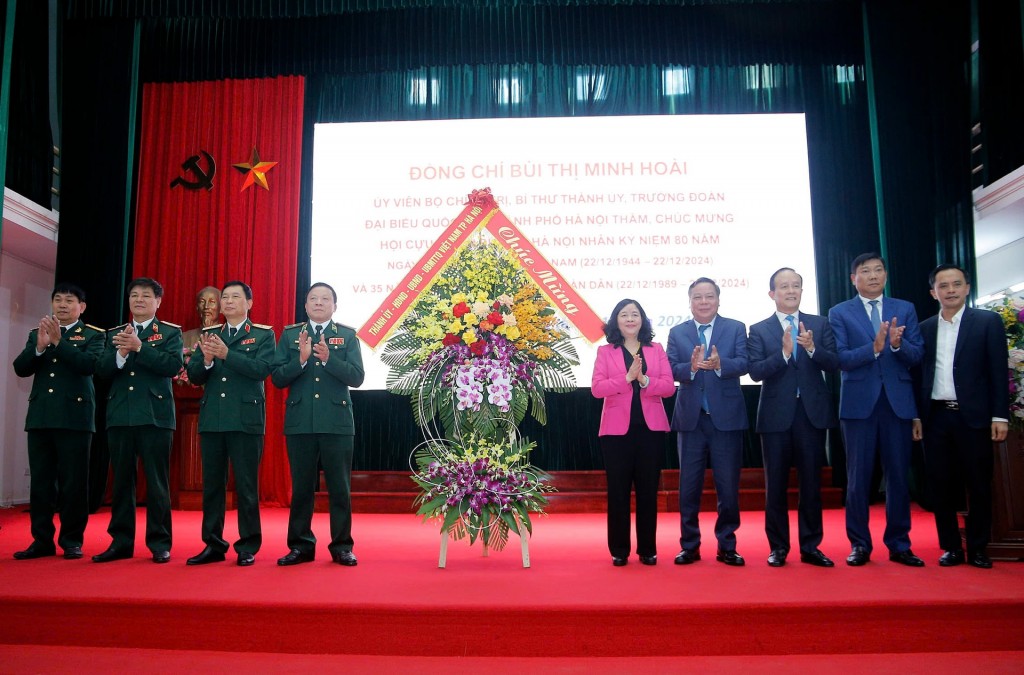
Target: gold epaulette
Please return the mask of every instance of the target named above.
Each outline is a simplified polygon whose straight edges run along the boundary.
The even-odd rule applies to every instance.
[[[181,326],[177,324],[168,321],[162,320],[159,322],[164,325],[170,326],[178,329],[181,330]]]
[[[355,332],[356,330],[355,328],[339,322],[334,322],[336,326],[344,328],[346,328]]]
[[[209,326],[208,326],[201,329],[203,332],[221,328],[224,324],[217,324]]]
[[[269,325],[267,325],[252,323],[251,325],[256,328],[273,331],[273,327]]]
[[[305,321],[301,321],[287,326],[285,326],[285,330],[290,330],[288,329],[296,328],[302,326],[306,323]]]
[[[94,325],[85,323],[85,326],[99,332],[105,332],[105,329],[103,329]]]
[[[106,330],[105,332],[111,332],[115,331],[122,330],[128,326],[130,325],[130,321],[125,323]],[[99,329],[102,330],[104,329]]]

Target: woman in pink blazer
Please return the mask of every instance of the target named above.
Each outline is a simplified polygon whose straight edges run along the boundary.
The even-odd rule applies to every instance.
[[[636,506],[637,553],[642,564],[656,565],[657,497],[665,435],[670,430],[663,399],[676,393],[670,365],[663,347],[655,342],[650,320],[638,302],[627,298],[617,303],[604,329],[607,344],[598,349],[592,381],[592,395],[604,400],[599,435],[606,472],[608,503],[608,544],[614,566],[626,566],[630,553],[630,507],[631,491],[635,486]]]

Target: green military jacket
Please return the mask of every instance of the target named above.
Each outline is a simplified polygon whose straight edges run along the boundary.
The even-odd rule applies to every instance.
[[[272,327],[254,324],[248,318],[234,337],[230,337],[228,326],[223,324],[207,327],[202,334],[217,333],[227,346],[229,351],[226,359],[215,358],[210,369],[205,368],[202,348],[198,347],[188,363],[187,372],[192,384],[205,386],[200,403],[199,432],[226,432],[233,431],[254,434],[265,434],[265,396],[264,381],[271,371],[276,341]]]
[[[354,424],[349,387],[359,387],[365,379],[359,341],[353,329],[332,321],[325,327],[324,336],[330,355],[326,362],[319,362],[312,353],[303,369],[299,361],[299,334],[304,329],[313,337],[313,327],[304,322],[288,326],[283,332],[277,350],[272,377],[275,386],[289,389],[285,414],[284,431],[285,435],[319,433],[354,435]]]
[[[107,331],[104,351],[97,365],[97,374],[110,380],[111,384],[107,399],[106,427],[139,426],[153,425],[160,428],[175,429],[175,412],[171,378],[178,374],[182,366],[183,348],[180,326],[154,318],[139,335],[143,347],[137,352],[129,352],[124,368],[117,369],[116,357],[117,349],[112,341],[114,336],[129,324],[123,324]]]
[[[40,356],[35,355],[38,329],[30,331],[26,346],[13,362],[15,373],[20,377],[35,376],[29,396],[29,406],[24,430],[45,429],[64,429],[95,432],[95,392],[93,378],[97,362],[104,349],[104,331],[78,321],[61,339],[57,345],[49,345]]]

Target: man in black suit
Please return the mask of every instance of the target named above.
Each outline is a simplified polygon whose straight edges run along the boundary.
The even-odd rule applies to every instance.
[[[921,323],[925,354],[921,365],[919,417],[913,424],[914,439],[923,441],[928,483],[942,555],[938,565],[946,567],[960,565],[965,561],[978,568],[992,568],[986,549],[991,536],[993,455],[992,442],[1005,440],[1008,432],[1009,400],[1007,385],[1008,349],[1002,319],[993,312],[965,307],[970,290],[970,279],[965,271],[954,265],[937,266],[928,277],[932,296],[940,302],[941,312]],[[956,511],[966,488],[968,498],[968,514],[966,518],[967,556],[963,552]]]
[[[776,304],[776,313],[751,327],[747,345],[750,378],[762,382],[755,429],[761,436],[766,489],[765,529],[771,551],[767,561],[770,567],[784,566],[790,547],[790,535],[787,495],[790,466],[796,467],[799,480],[798,528],[801,562],[823,567],[833,567],[834,563],[818,549],[823,537],[820,477],[824,460],[827,429],[838,425],[832,397],[824,379],[824,372],[837,370],[838,362],[834,336],[826,318],[798,311],[802,296],[802,277],[792,268],[782,268],[771,275],[769,295]]]
[[[719,315],[720,288],[712,279],[702,277],[692,282],[688,290],[692,319],[673,327],[669,333],[667,354],[675,379],[679,385],[670,428],[678,432],[677,447],[680,464],[680,483],[681,550],[675,558],[675,564],[686,565],[700,560],[701,536],[698,517],[706,467],[711,463],[718,502],[718,517],[715,524],[715,535],[718,542],[717,561],[733,566],[743,566],[745,561],[736,550],[736,531],[740,525],[739,486],[744,431],[749,427],[739,378],[747,373],[746,328],[742,322]]]

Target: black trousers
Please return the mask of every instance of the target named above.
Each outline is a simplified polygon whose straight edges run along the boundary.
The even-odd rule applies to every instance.
[[[992,499],[993,453],[990,426],[979,429],[968,428],[959,411],[945,409],[943,405],[932,405],[927,424],[923,430],[923,443],[930,500],[933,508],[940,547],[945,550],[958,550],[962,548],[957,512],[964,500],[965,490],[967,498],[966,536],[968,553],[984,553],[991,537],[992,517]]]
[[[42,548],[53,549],[56,530],[53,521],[54,512],[59,513],[61,528],[56,542],[64,549],[82,546],[89,510],[88,487],[89,461],[92,432],[66,429],[36,429],[28,431],[28,455],[30,475],[30,514],[32,539]]]
[[[352,513],[350,483],[354,446],[354,436],[322,433],[318,434],[292,434],[286,436],[293,490],[287,536],[288,549],[297,549],[305,553],[315,553],[316,539],[311,528],[311,521],[313,516],[318,463],[322,465],[328,493],[331,541],[328,548],[332,553],[351,552],[353,548],[352,530]]]
[[[608,543],[609,551],[613,557],[628,557],[631,549],[631,494],[635,488],[636,506],[637,554],[643,556],[656,556],[657,499],[665,432],[650,430],[644,425],[630,427],[626,434],[619,436],[606,435],[599,438],[606,471],[608,511]]]
[[[142,462],[147,484],[147,511],[146,546],[153,552],[170,551],[172,542],[172,530],[169,488],[169,469],[173,430],[149,425],[114,427],[108,428],[108,439],[113,475],[113,485],[111,518],[108,531],[112,538],[111,549],[134,552],[136,516],[136,478],[138,462]]]
[[[823,539],[822,510],[820,479],[825,452],[826,430],[814,428],[807,416],[803,405],[799,398],[794,401],[795,408],[793,423],[787,431],[766,433],[761,435],[766,491],[765,528],[770,550],[790,550],[790,532],[787,496],[790,468],[796,467],[799,487],[798,518],[799,549],[804,552],[814,552]]]
[[[226,493],[229,461],[232,467],[235,482],[239,539],[234,544],[235,553],[258,553],[262,544],[262,535],[258,493],[259,467],[263,451],[264,435],[238,432],[204,432],[200,434],[203,475],[203,504],[202,539],[206,545],[219,552],[227,552],[229,544],[223,537],[226,507]]]

